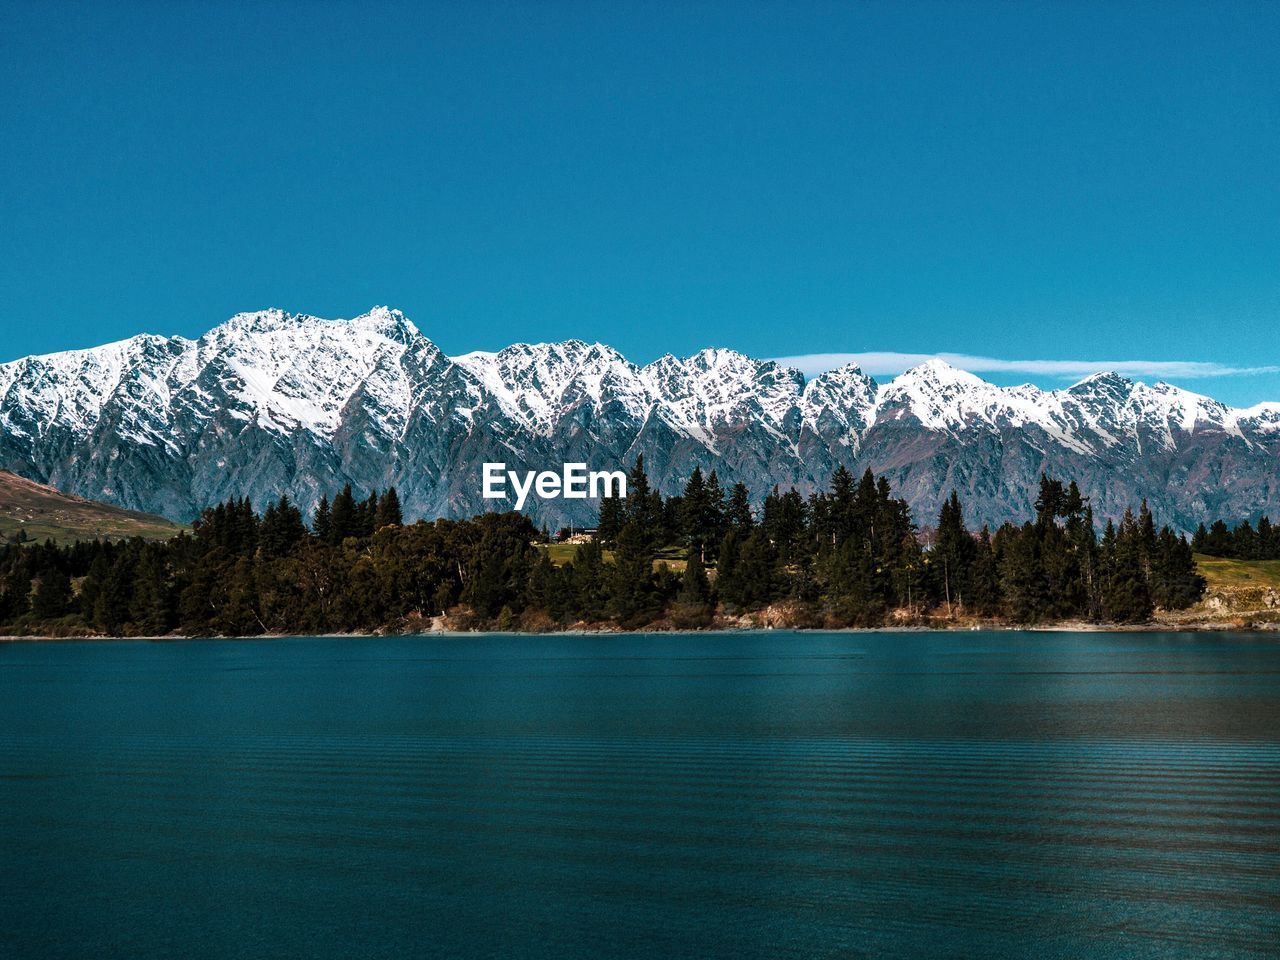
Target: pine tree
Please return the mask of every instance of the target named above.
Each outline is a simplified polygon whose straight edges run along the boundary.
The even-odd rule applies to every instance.
[[[973,609],[981,616],[992,616],[998,611],[1001,598],[998,572],[989,529],[984,525],[976,541],[975,549],[969,575],[969,601]]]
[[[70,610],[72,598],[72,590],[70,577],[65,571],[56,567],[51,567],[41,572],[31,603],[31,613],[38,620],[50,620],[62,617]]]
[[[168,574],[162,553],[159,548],[148,546],[143,549],[139,557],[134,576],[133,594],[130,605],[130,618],[144,635],[157,636],[167,634],[173,627],[173,614]]]
[[[1040,539],[1034,524],[1028,523],[1021,528],[1006,527],[1001,530],[1001,558],[1000,573],[1009,614],[1015,621],[1022,623],[1034,623],[1044,618],[1047,610],[1046,582],[1040,550]]]
[[[389,527],[397,527],[403,524],[402,512],[398,494],[395,487],[391,486],[386,491],[378,502],[376,514],[375,529],[379,530]]]
[[[224,636],[251,636],[266,632],[258,613],[258,591],[253,561],[242,557],[234,564],[227,584],[226,597],[213,618],[213,627]]]
[[[656,615],[660,606],[653,578],[653,554],[650,538],[635,521],[628,521],[619,533],[609,588],[611,611],[623,627],[635,627],[647,622]]]
[[[292,503],[286,495],[282,495],[277,504],[269,504],[260,524],[259,544],[264,556],[269,559],[287,556],[306,537],[306,530],[301,513]]]
[[[682,603],[691,604],[704,604],[708,602],[710,595],[709,581],[698,551],[690,549],[682,578],[679,599]]]
[[[333,539],[333,530],[330,504],[327,496],[322,496],[317,506],[312,525],[313,534],[319,542],[330,543]]]
[[[1146,498],[1141,499],[1137,533],[1139,547],[1142,557],[1144,569],[1149,572],[1151,563],[1154,559],[1157,547],[1157,534],[1152,513],[1149,508]]]
[[[1105,604],[1107,616],[1113,621],[1125,623],[1134,622],[1143,622],[1150,619],[1153,609],[1143,558],[1143,542],[1141,529],[1131,510],[1126,510],[1118,531],[1115,536],[1114,558]]]
[[[692,550],[696,550],[704,562],[706,558],[705,547],[706,541],[711,534],[710,523],[710,507],[701,467],[695,467],[685,487],[680,506],[680,525],[683,542]]]
[[[779,559],[778,553],[770,539],[762,528],[758,527],[748,535],[739,552],[734,567],[734,576],[737,582],[738,604],[748,607],[762,607],[771,603],[779,597],[778,569]]]
[[[962,507],[957,493],[954,489],[940,510],[935,545],[932,553],[933,567],[937,581],[938,596],[944,601],[949,617],[955,605],[961,605],[969,589],[970,569],[974,552],[973,540],[964,525]]]
[[[329,542],[336,545],[341,544],[346,538],[359,536],[359,523],[357,515],[357,507],[350,482],[348,482],[334,499],[332,506],[331,528]]]
[[[707,540],[708,545],[714,549],[718,544],[725,531],[725,514],[726,498],[716,471],[713,469],[708,477],[706,487],[708,535]]]
[[[1258,556],[1262,559],[1275,559],[1280,558],[1280,542],[1278,542],[1269,517],[1264,514],[1259,519],[1257,528]]]
[[[625,512],[624,501],[617,497],[603,497],[600,502],[597,530],[597,538],[604,544],[611,545],[615,542],[625,520]]]
[[[96,599],[93,611],[93,620],[98,627],[109,634],[120,635],[129,621],[131,596],[133,579],[133,564],[122,555],[110,568],[106,575]]]
[[[598,621],[604,619],[607,613],[608,593],[607,573],[603,558],[602,546],[599,540],[593,540],[579,546],[570,567],[570,578],[574,604],[581,618],[587,621]]]
[[[740,534],[736,528],[731,527],[722,540],[718,550],[718,560],[716,570],[716,592],[723,602],[736,606],[742,604],[741,579],[738,572],[738,561],[740,550]]]
[[[1197,573],[1191,548],[1184,537],[1176,536],[1170,528],[1166,526],[1160,532],[1152,565],[1151,584],[1151,598],[1156,605],[1167,610],[1185,609],[1199,601],[1205,592],[1206,580]]]
[[[745,537],[754,524],[754,519],[751,509],[749,491],[743,482],[736,482],[731,490],[725,518],[728,530],[734,531],[741,537]]]

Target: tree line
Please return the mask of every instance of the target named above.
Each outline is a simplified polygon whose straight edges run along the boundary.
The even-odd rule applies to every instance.
[[[1211,556],[1245,560],[1280,560],[1280,531],[1273,526],[1266,514],[1260,516],[1256,526],[1246,519],[1232,528],[1219,518],[1207,528],[1202,522],[1194,533],[1191,543],[1194,551]]]
[[[695,469],[681,495],[665,497],[650,486],[640,457],[630,472],[627,497],[602,501],[597,535],[560,563],[527,517],[517,513],[487,513],[468,520],[404,521],[394,488],[357,499],[349,486],[317,507],[310,524],[286,496],[257,512],[246,497],[205,510],[189,532],[166,541],[82,542],[60,547],[50,543],[0,548],[0,624],[7,633],[142,635],[240,635],[422,629],[432,617],[453,628],[552,629],[579,624],[700,628],[771,608],[791,626],[832,627],[932,622],[949,617],[1000,618],[1022,624],[1068,619],[1130,623],[1149,619],[1155,608],[1184,609],[1205,591],[1186,538],[1156,524],[1145,503],[1097,533],[1090,505],[1074,484],[1042,476],[1032,519],[974,532],[965,525],[960,498],[953,492],[925,537],[885,478],[837,469],[827,490],[810,496],[774,488],[757,511],[744,484],[724,490],[715,474]]]

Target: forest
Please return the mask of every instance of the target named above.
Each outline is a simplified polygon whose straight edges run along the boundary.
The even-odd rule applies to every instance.
[[[1195,532],[1191,541],[1193,552],[1239,560],[1280,560],[1280,531],[1273,527],[1269,517],[1264,514],[1259,517],[1256,526],[1247,519],[1230,528],[1222,519],[1214,521],[1208,528],[1202,523]]]
[[[1144,502],[1098,532],[1090,505],[1074,483],[1042,476],[1026,522],[970,531],[954,491],[933,523],[922,529],[884,478],[837,469],[826,491],[807,496],[774,488],[758,510],[743,484],[724,490],[715,474],[695,469],[681,495],[666,497],[650,487],[641,458],[629,474],[627,498],[603,499],[597,532],[575,548],[557,544],[521,513],[487,513],[471,519],[405,522],[395,489],[356,496],[349,486],[319,503],[309,526],[297,506],[284,497],[259,512],[244,498],[207,508],[187,532],[165,541],[81,541],[69,546],[9,544],[0,549],[0,633],[11,635],[193,636],[418,631],[422,630],[693,629],[752,625],[755,613],[771,611],[770,625],[823,628],[951,624],[964,619],[1025,624],[1071,620],[1138,624],[1157,609],[1182,609],[1196,602],[1205,590],[1188,541],[1154,519]]]

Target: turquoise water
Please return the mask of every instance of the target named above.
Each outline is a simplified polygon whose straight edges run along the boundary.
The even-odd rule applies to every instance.
[[[0,645],[0,957],[31,957],[546,957],[760,958],[875,957],[1244,957],[1280,955],[1280,637],[1157,634],[778,634],[425,638]]]

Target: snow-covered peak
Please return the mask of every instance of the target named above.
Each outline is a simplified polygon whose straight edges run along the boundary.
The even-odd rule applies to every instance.
[[[377,336],[400,343],[406,344],[421,336],[417,328],[401,311],[378,305],[365,313],[351,319],[326,319],[304,314],[295,314],[276,308],[240,313],[214,328],[201,339],[207,341],[224,341],[246,335],[295,334],[301,337],[309,335],[342,335],[349,332]]]
[[[1102,371],[1086,377],[1070,387],[1068,391],[1075,396],[1086,397],[1099,397],[1117,402],[1123,401],[1133,389],[1134,382],[1125,377],[1112,371]]]
[[[1162,442],[1166,449],[1176,449],[1177,441],[1175,430],[1189,435],[1198,429],[1217,429],[1238,436],[1240,432],[1235,412],[1218,401],[1163,382],[1150,385],[1140,382],[1134,384],[1128,398],[1128,405],[1136,422],[1162,438]]]
[[[81,435],[89,433],[96,424],[103,408],[126,379],[137,376],[145,377],[166,376],[190,341],[147,334],[140,335],[95,347],[27,357],[0,365],[0,420],[13,431],[29,437],[42,436],[54,427],[61,427]]]
[[[955,366],[940,358],[931,358],[905,371],[899,377],[911,380],[940,384],[959,384],[969,386],[990,386],[987,382],[973,374]]]
[[[274,332],[286,329],[298,329],[312,324],[325,322],[317,318],[302,314],[293,314],[278,308],[269,308],[264,310],[241,312],[209,331],[206,337],[215,337],[219,335],[232,332],[249,334]]]
[[[726,423],[759,421],[769,429],[778,430],[796,408],[804,387],[804,377],[799,371],[770,361],[756,360],[729,349],[708,348],[684,359],[667,354],[642,369],[641,374],[669,423],[679,431],[711,444],[718,427]]]
[[[952,430],[963,426],[974,418],[988,422],[1003,402],[1002,391],[997,387],[936,357],[906,371],[880,390],[877,406],[881,412],[898,417],[909,414],[931,429]]]
[[[376,306],[366,313],[352,319],[349,324],[354,328],[368,331],[396,342],[407,344],[421,336],[420,331],[401,311],[384,306]]]
[[[650,402],[637,368],[610,346],[573,339],[558,343],[516,344],[497,352],[478,351],[451,358],[454,363],[471,373],[506,412],[527,428],[543,433],[549,432],[566,412],[585,403],[597,412],[610,402],[619,402],[632,416],[642,416]]]
[[[415,385],[404,366],[429,364],[440,353],[399,310],[377,307],[355,318],[331,320],[274,309],[240,314],[212,330],[197,342],[195,367],[199,372],[198,390],[225,393],[238,400],[237,415],[283,433],[300,428],[322,436],[331,435],[338,425],[342,409],[357,390],[368,391],[388,426],[402,423],[408,415]]]
[[[849,364],[821,374],[805,384],[800,403],[802,421],[811,430],[845,446],[855,446],[861,436],[874,420],[878,387],[874,380],[862,372],[856,364]]]
[[[1238,410],[1167,383],[1139,384],[1111,372],[1097,373],[1064,390],[1045,390],[1029,384],[1003,389],[937,358],[920,364],[880,388],[854,364],[829,371],[807,382],[800,371],[726,349],[709,347],[683,359],[668,354],[640,369],[608,345],[573,339],[558,343],[516,344],[496,352],[476,351],[447,360],[400,311],[382,305],[349,320],[331,320],[274,309],[239,314],[194,341],[145,335],[110,344],[0,364],[0,432],[33,440],[58,429],[83,438],[103,419],[139,442],[165,445],[175,424],[239,420],[285,436],[306,435],[325,443],[354,421],[373,438],[396,435],[425,410],[472,421],[481,408],[507,428],[541,435],[590,435],[603,424],[622,433],[662,424],[722,457],[731,443],[767,433],[799,455],[814,438],[855,451],[878,423],[903,421],[958,437],[974,430],[1003,434],[1032,426],[1036,444],[1048,439],[1086,457],[1122,451],[1135,457],[1152,444],[1175,451],[1188,435],[1218,432],[1267,445],[1280,436],[1280,402]]]
[[[1246,425],[1255,431],[1270,434],[1275,433],[1280,435],[1280,402],[1264,402],[1251,407],[1236,411],[1237,424]]]

